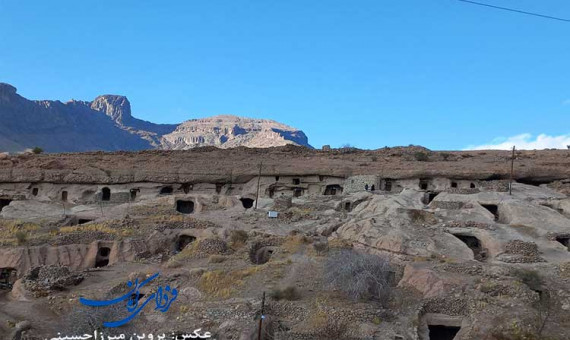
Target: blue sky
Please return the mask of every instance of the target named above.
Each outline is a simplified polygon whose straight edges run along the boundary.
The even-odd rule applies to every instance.
[[[135,1],[130,0],[32,1],[0,0],[0,81],[13,84],[23,96],[31,99],[90,100],[100,94],[123,94],[130,99],[135,116],[155,122],[171,123],[218,114],[226,114],[273,119],[304,130],[314,146],[350,144],[362,148],[415,144],[434,149],[461,149],[526,139],[533,148],[536,136],[543,134],[559,143],[570,143],[570,23],[543,19],[476,6],[454,0],[258,1],[235,0]],[[570,18],[570,0],[480,0],[488,3]]]

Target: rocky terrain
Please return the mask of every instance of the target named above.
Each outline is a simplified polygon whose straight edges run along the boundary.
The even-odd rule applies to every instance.
[[[265,149],[234,148],[224,150],[210,147],[181,151],[159,151],[1,156],[0,165],[0,321],[0,339],[41,339],[64,335],[92,334],[104,322],[124,318],[126,307],[92,309],[79,303],[79,298],[110,299],[128,293],[126,281],[143,280],[160,271],[159,277],[140,290],[141,302],[166,285],[177,288],[178,296],[167,312],[156,311],[154,301],[126,326],[103,330],[108,333],[185,334],[198,328],[212,332],[215,339],[256,340],[263,292],[266,296],[262,339],[447,340],[567,340],[570,329],[570,152],[563,150],[523,151],[516,154],[513,183],[509,194],[510,151],[434,152],[420,147],[390,148],[368,151],[347,148],[322,151],[292,146]]]
[[[291,144],[311,147],[303,131],[269,120],[244,118],[232,116],[217,116],[186,121],[181,124],[156,124],[138,119],[132,116],[130,103],[126,97],[114,95],[102,95],[90,102],[73,100],[65,103],[47,100],[29,100],[17,94],[16,87],[0,82],[0,151],[16,152],[35,147],[39,147],[49,152],[75,152],[100,150],[104,151],[158,149],[186,149],[201,146],[216,146],[220,148],[244,147],[270,147]]]

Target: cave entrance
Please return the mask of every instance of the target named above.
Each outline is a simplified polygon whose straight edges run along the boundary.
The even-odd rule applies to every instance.
[[[325,189],[324,195],[333,195],[341,194],[343,190],[343,188],[339,185],[327,185]]]
[[[37,188],[33,188],[32,190],[32,194],[33,196],[37,196],[39,193],[39,189]]]
[[[0,268],[0,290],[3,289],[11,289],[13,285],[17,279],[17,270],[13,268]]]
[[[275,189],[273,188],[269,188],[268,191],[268,196],[271,198],[273,198],[275,194]]]
[[[473,188],[477,188],[476,187],[475,183],[470,183],[470,188],[475,189]]]
[[[480,205],[494,215],[494,218],[496,222],[499,218],[498,206],[494,204],[482,204]]]
[[[111,251],[112,250],[108,247],[100,247],[98,251],[96,259],[95,268],[97,268],[106,267],[109,263],[109,258]]]
[[[181,213],[186,214],[190,214],[194,212],[194,202],[192,201],[178,200],[176,202],[176,210]]]
[[[429,204],[434,200],[437,195],[439,195],[439,192],[426,192],[424,196],[424,202],[425,204]]]
[[[274,251],[273,247],[263,247],[258,250],[257,250],[254,263],[259,265],[267,263],[270,259],[274,252]]]
[[[12,201],[13,200],[7,199],[0,199],[0,210],[1,212],[3,208],[9,205]]]
[[[102,195],[101,197],[102,201],[110,201],[111,197],[111,191],[108,187],[104,187],[102,190]]]
[[[486,260],[486,253],[481,244],[480,240],[477,238],[473,236],[469,235],[457,234],[453,234],[453,235],[467,245],[472,251],[474,255],[475,260],[482,262]]]
[[[300,184],[300,180],[299,178],[295,178],[292,180],[294,185],[298,185]]]
[[[173,187],[171,186],[166,186],[161,188],[160,193],[162,195],[169,195],[173,193]]]
[[[434,325],[428,325],[429,333],[429,340],[453,340],[461,328],[452,326]]]
[[[570,236],[557,236],[555,239],[564,246],[570,251]]]
[[[419,186],[421,190],[426,190],[428,189],[429,181],[426,179],[420,179],[419,182]]]
[[[453,181],[451,183],[451,188],[457,188],[458,187],[458,183]]]
[[[250,198],[240,198],[241,203],[242,201],[242,205],[245,209],[249,209],[252,208],[254,204],[254,200]]]
[[[87,223],[93,221],[90,219],[78,219],[78,225],[86,224]]]
[[[67,201],[68,199],[68,192],[66,191],[62,191],[61,196],[61,200],[63,201]]]
[[[345,202],[344,207],[345,210],[349,212],[351,211],[351,203],[349,202]]]
[[[188,245],[196,240],[196,237],[188,235],[180,235],[177,240],[176,243],[176,250],[179,252],[183,250]]]

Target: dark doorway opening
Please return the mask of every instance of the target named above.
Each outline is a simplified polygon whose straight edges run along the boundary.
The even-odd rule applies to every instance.
[[[483,208],[484,208],[493,214],[494,216],[495,221],[497,221],[499,218],[498,206],[497,205],[489,204],[481,204]]]
[[[461,328],[459,327],[448,326],[438,325],[430,325],[428,326],[429,330],[429,339],[432,340],[453,340]]]
[[[349,212],[351,211],[351,203],[349,202],[345,202],[344,207],[345,210]]]
[[[12,201],[13,200],[7,199],[0,199],[0,210],[1,212],[3,208],[9,205]]]
[[[240,201],[241,201],[243,206],[245,209],[249,209],[253,207],[254,203],[254,200],[249,198],[241,198]]]
[[[548,184],[552,182],[553,181],[534,179],[536,178],[520,178],[516,180],[516,182],[528,185],[536,186],[540,186],[542,184]]]
[[[483,248],[479,239],[473,236],[467,235],[457,234],[453,234],[453,235],[467,245],[472,251],[474,255],[474,259],[478,261],[482,262],[486,260],[486,253]]]
[[[183,184],[182,184],[181,188],[183,191],[183,192],[187,194],[188,193],[192,190],[193,190],[193,185],[189,183],[185,183]]]
[[[11,289],[13,285],[17,279],[17,270],[13,268],[0,268],[0,289]]]
[[[111,197],[111,191],[108,187],[104,187],[102,190],[102,195],[101,197],[102,201],[110,201]]]
[[[130,197],[131,201],[134,201],[136,199],[137,195],[137,193],[141,190],[139,189],[130,189]]]
[[[39,189],[37,188],[33,188],[32,190],[32,194],[33,196],[37,196],[39,193]]]
[[[100,247],[98,251],[96,259],[95,268],[99,268],[107,266],[109,263],[109,256],[111,252],[111,249],[107,247]]]
[[[430,204],[435,198],[439,193],[440,192],[426,192],[424,196],[424,203],[426,204]]]
[[[427,179],[420,179],[419,182],[419,186],[421,190],[426,190],[428,189],[428,185],[429,183]]]
[[[85,224],[92,221],[91,219],[79,219],[78,222],[79,225]]]
[[[185,247],[196,240],[196,237],[188,235],[180,235],[177,240],[176,245],[176,249],[178,252],[182,251]]]
[[[294,189],[294,197],[301,197],[303,193],[303,190],[299,188],[295,188],[297,189]]]
[[[569,250],[570,250],[570,236],[559,236],[555,238],[555,239]]]
[[[275,190],[274,188],[270,188],[269,190],[268,188],[268,196],[271,198],[273,198],[275,194]]]
[[[216,185],[216,189],[215,189],[217,194],[220,194],[222,190],[223,186],[223,184],[221,183],[217,183]]]
[[[61,200],[63,201],[67,201],[68,199],[68,192],[66,191],[62,191],[61,196]]]
[[[470,183],[470,188],[475,189],[473,188],[477,188],[476,187],[475,183]]]
[[[324,181],[324,176],[323,175],[319,175],[319,181],[322,181],[320,182]]]
[[[194,212],[194,202],[192,201],[177,200],[176,205],[176,210],[181,213],[186,214],[190,214]]]
[[[161,188],[160,193],[162,195],[169,195],[173,193],[173,187],[171,186],[166,186]]]
[[[298,178],[294,178],[293,180],[293,184],[295,185],[299,185],[300,183],[300,179]]]
[[[384,182],[384,190],[387,191],[391,191],[392,189],[392,179],[385,179]]]
[[[341,194],[343,189],[340,185],[327,185],[325,189],[324,195],[334,195]]]
[[[457,188],[458,187],[458,183],[456,182],[451,182],[451,188]]]
[[[280,177],[281,176],[275,176],[275,181],[279,181]]]

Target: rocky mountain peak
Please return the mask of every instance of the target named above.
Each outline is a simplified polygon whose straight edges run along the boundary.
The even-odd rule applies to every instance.
[[[125,96],[115,95],[103,95],[99,96],[92,101],[90,107],[93,110],[105,113],[109,117],[119,124],[122,124],[124,120],[131,118],[131,106],[129,101]]]
[[[17,90],[15,87],[9,84],[0,82],[0,93],[4,94],[16,94]]]

